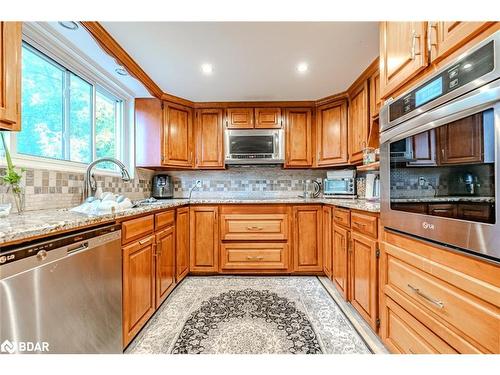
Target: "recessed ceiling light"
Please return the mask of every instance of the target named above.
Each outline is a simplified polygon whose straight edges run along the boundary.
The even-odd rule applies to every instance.
[[[58,22],[61,26],[67,29],[72,30],[76,30],[80,27],[79,26],[76,22],[72,21],[62,21]]]
[[[212,65],[208,63],[205,63],[201,65],[201,69],[204,75],[209,75],[213,73],[213,67]]]
[[[129,75],[126,69],[122,67],[119,67],[115,69],[115,72],[120,75],[123,76],[127,76]]]
[[[307,72],[308,70],[308,64],[304,62],[297,64],[297,71],[302,74]]]

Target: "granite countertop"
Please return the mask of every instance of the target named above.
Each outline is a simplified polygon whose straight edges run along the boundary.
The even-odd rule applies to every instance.
[[[114,213],[92,216],[76,213],[66,209],[30,211],[20,214],[12,214],[5,218],[0,218],[0,245],[29,239],[35,237],[45,236],[76,229],[110,222],[163,209],[173,208],[189,204],[313,204],[325,204],[372,212],[380,212],[380,204],[358,199],[312,198],[308,199],[298,198],[266,198],[195,198],[190,200],[186,199],[171,199],[137,207]]]
[[[467,196],[450,196],[448,197],[430,197],[408,198],[395,198],[391,199],[391,202],[398,203],[438,203],[442,202],[444,203],[465,202],[488,203],[495,203],[495,197],[489,197]]]

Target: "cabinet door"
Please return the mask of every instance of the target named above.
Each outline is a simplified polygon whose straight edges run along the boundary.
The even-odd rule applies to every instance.
[[[347,106],[345,102],[339,102],[318,108],[316,121],[317,157],[317,166],[325,166],[341,164],[346,164],[348,161],[348,150],[347,113]]]
[[[363,160],[363,150],[367,147],[369,127],[369,114],[368,91],[368,82],[364,82],[350,94],[349,119],[349,149],[350,157],[349,159],[350,163],[357,163]]]
[[[227,129],[246,129],[254,127],[254,108],[227,108]]]
[[[430,165],[428,166],[436,165],[437,162],[436,157],[436,133],[434,129],[417,134],[411,138],[411,144],[413,156],[413,160],[410,162],[408,162],[408,165]]]
[[[139,331],[155,311],[155,282],[154,253],[155,237],[152,235],[134,242],[124,247],[122,251],[123,255],[123,337],[124,348],[128,344]]]
[[[425,22],[380,22],[380,85],[381,97],[385,98],[427,66],[427,60],[425,46]]]
[[[332,239],[333,250],[332,267],[332,280],[341,294],[347,299],[348,285],[348,257],[349,235],[349,231],[337,225],[334,225]]]
[[[185,207],[177,209],[176,220],[176,282],[179,283],[189,272],[189,207]]]
[[[430,22],[429,34],[428,38],[430,38],[429,42],[431,47],[431,60],[435,62],[445,57],[474,37],[477,34],[489,26],[490,22],[474,22],[452,21],[441,21],[437,22]]]
[[[134,103],[135,125],[135,158],[137,167],[159,167],[162,163],[162,139],[163,117],[162,104],[161,100],[154,98],[136,98]]]
[[[332,207],[324,206],[323,209],[323,270],[327,277],[331,279],[332,275],[332,237],[333,233],[332,222]]]
[[[175,233],[175,226],[170,226],[156,234],[156,260],[155,264],[156,268],[156,308],[158,308],[168,295],[175,285],[175,246],[176,242]]]
[[[297,206],[293,208],[294,216],[294,270],[297,272],[319,272],[323,271],[323,255],[321,230],[322,222],[321,214],[322,210],[322,206],[314,206]]]
[[[255,108],[255,128],[282,128],[281,109],[279,108]]]
[[[196,111],[196,168],[209,168],[213,169],[218,168],[224,168],[223,131],[223,113],[222,109],[201,109]]]
[[[443,165],[450,164],[459,164],[480,163],[483,159],[483,137],[482,132],[483,128],[482,123],[482,113],[464,118],[440,127],[438,131],[440,153],[438,152],[439,164]]]
[[[380,90],[380,75],[378,71],[370,77],[369,82],[369,87],[370,91],[369,94],[370,106],[369,104],[370,110],[370,116],[372,119],[378,117],[381,105]]]
[[[192,112],[191,108],[167,102],[164,106],[164,113],[162,163],[167,166],[184,167],[192,167],[193,163],[193,147],[192,143],[193,137]]]
[[[22,22],[0,22],[0,129],[21,131],[20,113],[21,99],[21,55],[22,33]]]
[[[196,206],[190,208],[190,271],[195,272],[218,272],[219,233],[218,214],[218,207],[210,206]]]
[[[370,324],[372,328],[376,331],[377,327],[376,324],[378,303],[377,302],[377,259],[376,255],[377,245],[377,241],[359,234],[355,232],[351,232],[350,271],[350,280],[351,290],[349,294],[351,303],[365,320]]]
[[[310,108],[299,108],[297,109],[285,109],[285,159],[285,167],[296,167],[300,168],[312,166],[313,159],[312,154],[312,130],[311,121],[312,113]]]

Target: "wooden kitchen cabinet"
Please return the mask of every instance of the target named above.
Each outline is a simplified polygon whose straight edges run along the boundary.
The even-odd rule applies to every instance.
[[[369,105],[370,115],[371,119],[378,118],[381,105],[380,88],[380,74],[378,70],[369,79]]]
[[[22,22],[8,22],[0,21],[0,130],[6,130],[17,131],[21,130],[21,56],[22,34]]]
[[[338,102],[318,107],[316,114],[316,145],[317,159],[316,164],[319,166],[327,166],[347,164],[348,160],[348,145],[347,112],[347,103],[343,101]]]
[[[407,162],[408,165],[417,166],[422,166],[427,165],[432,166],[437,164],[436,145],[436,129],[431,129],[431,130],[420,133],[411,137],[411,149],[413,153],[412,161]]]
[[[175,286],[175,255],[176,248],[175,227],[173,225],[156,233],[156,250],[155,254],[156,262],[155,260],[156,276],[156,310],[166,298],[170,292]]]
[[[162,165],[170,167],[191,168],[193,165],[193,128],[192,109],[188,107],[173,103],[165,102],[163,113],[163,134]]]
[[[323,271],[322,227],[322,207],[314,205],[308,205],[304,206],[293,206],[294,227],[294,239],[293,243],[294,263],[294,272],[319,272]]]
[[[195,137],[196,141],[196,156],[195,167],[201,169],[223,169],[224,167],[223,129],[223,109],[200,109],[196,111],[196,133]]]
[[[348,293],[350,302],[360,314],[371,326],[375,332],[377,329],[377,301],[378,295],[377,268],[377,240],[360,234],[353,228],[351,233],[350,260],[350,292]]]
[[[123,282],[123,344],[125,348],[147,321],[153,314],[155,310],[155,269],[154,265],[155,245],[155,235],[148,236],[124,246],[122,250]]]
[[[189,216],[189,207],[184,207],[176,209],[176,259],[175,264],[176,270],[175,275],[176,283],[179,283],[189,272],[189,233],[190,229]]]
[[[281,108],[255,108],[255,128],[280,128],[282,127]]]
[[[332,242],[333,247],[332,264],[332,280],[338,290],[347,301],[348,285],[348,255],[350,239],[350,234],[349,230],[338,225],[333,225]]]
[[[440,21],[438,22],[429,22],[428,34],[427,38],[429,38],[428,44],[431,48],[430,58],[432,62],[436,62],[447,56],[451,53],[458,47],[462,45],[486,28],[490,26],[492,22],[474,22],[452,21]]]
[[[386,98],[402,85],[413,77],[427,66],[426,39],[426,22],[380,22],[380,94],[382,98]]]
[[[312,144],[312,112],[310,108],[292,108],[285,110],[285,167],[290,168],[302,168],[311,167],[313,163]]]
[[[322,243],[323,247],[323,270],[326,276],[331,280],[332,274],[332,257],[333,253],[332,244],[333,229],[332,224],[332,214],[333,210],[331,206],[323,206],[323,211],[322,215],[323,223],[322,230],[323,228],[323,239]]]
[[[218,207],[214,206],[192,206],[190,210],[190,272],[206,272],[213,273],[218,272],[219,264],[218,260],[219,250],[219,234],[218,211]]]
[[[439,147],[438,156],[438,161],[440,165],[446,165],[450,164],[454,165],[458,164],[481,163],[484,157],[483,152],[483,134],[482,113],[477,114],[458,120],[438,128],[438,143]]]
[[[368,145],[368,139],[370,126],[369,97],[369,90],[368,81],[363,81],[362,83],[352,90],[349,94],[349,162],[352,164],[360,163],[363,159],[363,151]]]
[[[227,108],[227,114],[226,127],[229,129],[249,129],[254,128],[254,108]]]

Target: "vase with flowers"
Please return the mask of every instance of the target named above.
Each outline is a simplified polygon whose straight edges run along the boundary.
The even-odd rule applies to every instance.
[[[22,213],[24,210],[24,191],[23,187],[21,183],[22,178],[22,174],[25,170],[24,168],[20,168],[20,173],[16,171],[16,167],[13,165],[11,157],[3,132],[0,132],[0,135],[5,153],[6,162],[6,166],[5,173],[1,177],[1,181],[8,186],[8,192],[10,191],[12,194],[16,208],[18,213]]]

